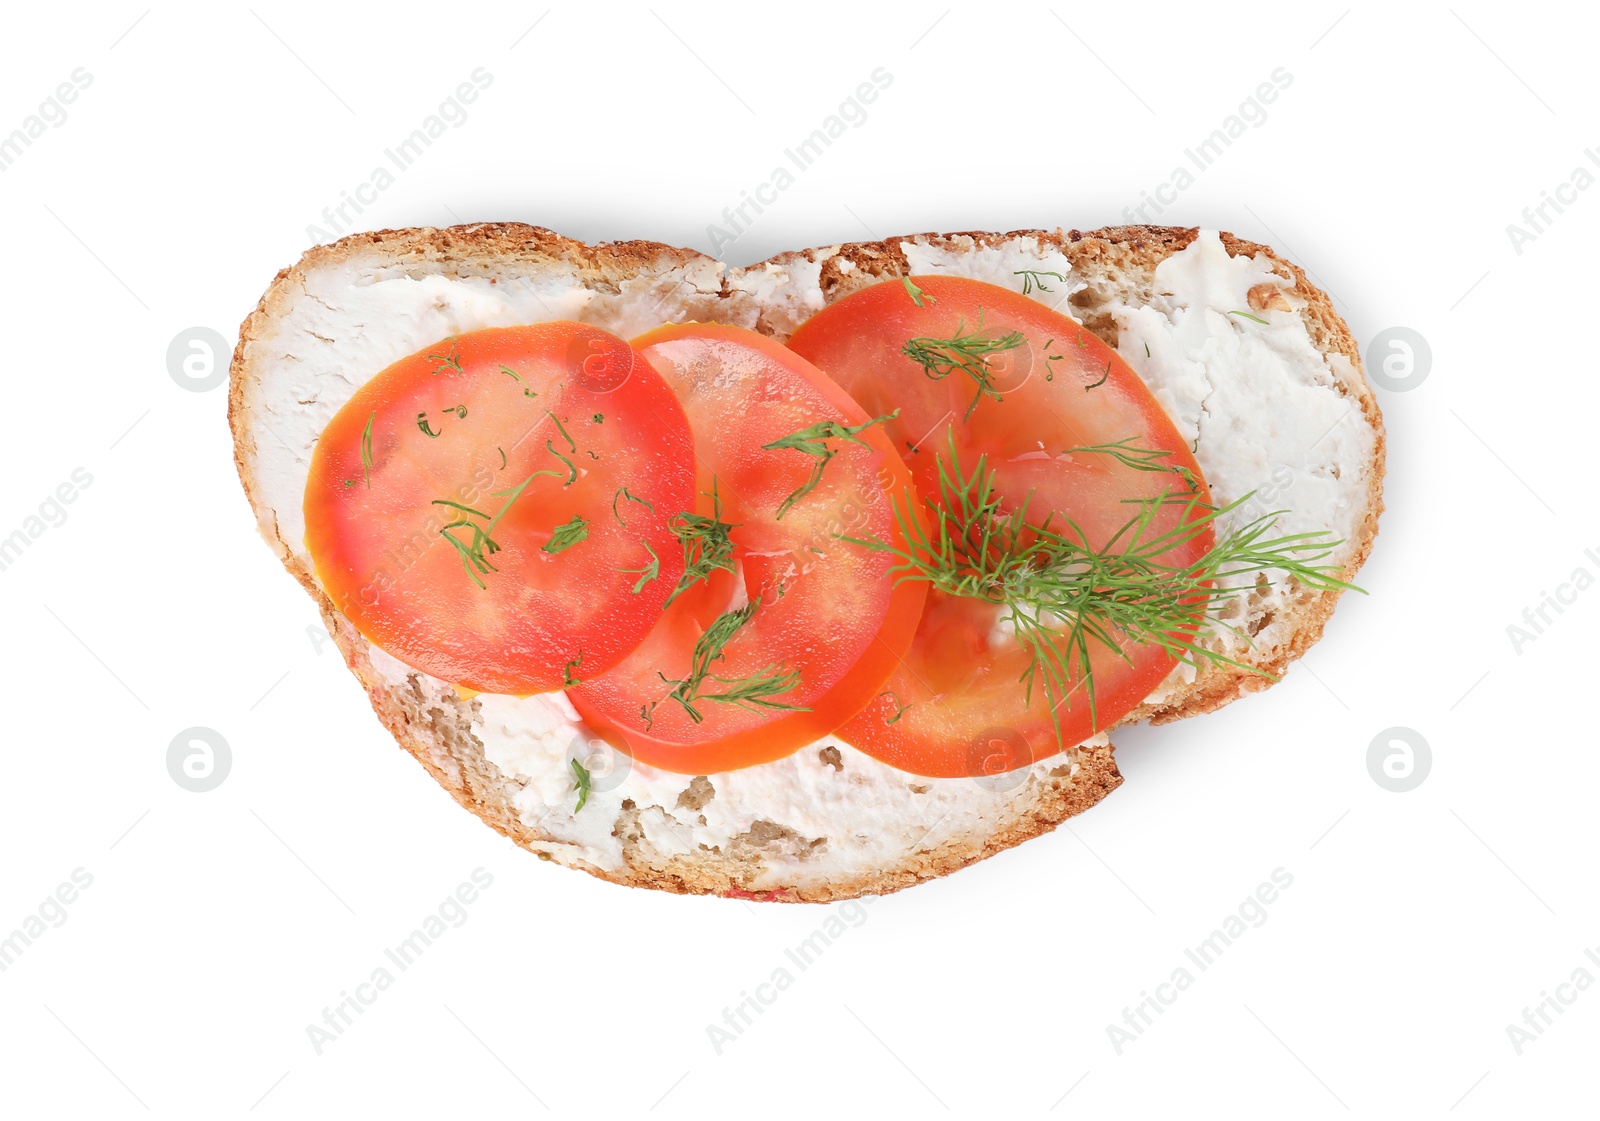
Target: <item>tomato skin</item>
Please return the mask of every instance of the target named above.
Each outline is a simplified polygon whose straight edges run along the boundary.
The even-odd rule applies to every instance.
[[[738,563],[738,581],[721,572],[696,599],[692,590],[673,603],[639,649],[610,674],[587,679],[567,693],[585,722],[639,761],[677,773],[710,774],[779,759],[833,731],[872,699],[910,645],[927,589],[890,580],[893,557],[839,541],[839,535],[879,536],[899,543],[890,502],[910,495],[910,475],[879,424],[860,432],[866,447],[833,439],[836,450],[816,488],[779,518],[774,512],[810,475],[814,459],[791,449],[767,449],[762,446],[825,419],[856,426],[873,418],[820,371],[772,340],[739,328],[713,324],[667,325],[632,341],[682,399],[695,437],[701,475],[697,512],[711,516],[713,479]],[[804,706],[811,711],[748,712],[726,703],[701,703],[703,722],[697,724],[665,694],[688,672],[691,648],[716,615],[760,596],[762,605],[730,642],[713,672],[726,679],[743,679],[777,663],[800,674],[800,685],[775,700]],[[655,704],[648,726],[639,709]]]
[[[1090,547],[1105,548],[1138,508],[1127,503],[1172,491],[1176,473],[1136,471],[1103,453],[1065,451],[1131,439],[1138,447],[1168,452],[1163,464],[1189,474],[1201,503],[1211,499],[1192,453],[1142,381],[1109,346],[1071,320],[1014,291],[963,277],[918,276],[910,281],[922,291],[920,308],[899,280],[860,290],[826,307],[797,329],[788,344],[832,376],[871,413],[898,406],[902,414],[887,428],[907,458],[922,498],[939,495],[938,459],[948,459],[951,443],[968,473],[984,455],[1006,514],[1026,503],[1026,520],[1037,526],[1048,514],[1059,531],[1070,521]],[[1080,676],[1057,707],[1059,739],[1041,681],[1033,681],[1031,701],[1021,680],[1032,658],[1000,621],[1006,609],[980,600],[951,597],[932,591],[911,648],[879,696],[839,731],[840,737],[894,767],[930,777],[988,776],[1034,763],[1113,725],[1146,698],[1177,662],[1150,643],[1129,647],[1126,656],[1091,642],[1090,657],[1095,694],[1092,707]],[[902,351],[910,339],[978,335],[995,338],[1020,330],[1024,344],[989,357],[997,401],[959,369],[938,380]],[[1210,528],[1159,559],[1173,565],[1192,563],[1213,545]],[[1171,528],[1198,512],[1169,507],[1160,511],[1153,532]]]
[[[624,341],[588,324],[558,322],[469,332],[398,361],[361,386],[325,429],[313,454],[305,498],[306,540],[320,582],[332,601],[370,640],[408,665],[471,690],[519,695],[560,689],[575,674],[603,672],[626,656],[647,634],[682,569],[681,553],[665,524],[671,510],[693,500],[693,451],[687,421],[670,388]],[[479,553],[492,572],[470,564],[461,551],[492,518],[494,550]],[[641,574],[622,571],[648,566],[651,549],[660,560],[659,576],[632,591]],[[563,547],[556,527],[568,527],[577,538]],[[622,498],[622,487],[654,508]]]

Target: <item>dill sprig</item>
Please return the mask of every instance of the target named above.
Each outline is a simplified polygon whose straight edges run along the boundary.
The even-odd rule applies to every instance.
[[[1046,367],[1046,373],[1045,378],[1046,382],[1053,382],[1054,373],[1052,365],[1053,361],[1064,360],[1065,356],[1061,354],[1053,354],[1049,352],[1056,341],[1052,338],[1045,343],[1042,351]]]
[[[416,422],[418,429],[431,438],[437,438],[443,430],[433,431],[427,417],[427,413],[423,411],[416,414]],[[468,415],[467,407],[463,404],[446,407],[441,411],[447,415],[453,414],[459,419],[465,419]]]
[[[550,410],[544,410],[553,422],[557,429],[568,444],[570,452],[576,453],[577,449],[575,443],[558,417]]]
[[[722,522],[720,500],[715,479],[713,479],[713,516],[707,516],[687,511],[674,515],[666,526],[682,545],[684,557],[684,573],[662,607],[670,606],[677,596],[696,583],[708,580],[716,570],[734,572],[733,547],[729,533],[737,525]]]
[[[658,673],[663,682],[674,687],[662,700],[671,700],[679,704],[695,724],[701,723],[705,716],[695,705],[707,701],[733,705],[747,711],[811,711],[808,707],[772,700],[778,695],[790,692],[801,683],[799,671],[785,669],[782,663],[774,663],[751,675],[741,678],[727,678],[711,674],[711,664],[724,658],[726,646],[749,621],[761,604],[761,597],[757,596],[742,608],[723,613],[710,624],[693,647],[689,674],[683,679],[670,679]],[[654,711],[661,700],[642,707],[640,715],[648,729],[652,724]],[[708,681],[724,687],[714,692],[706,688]]]
[[[891,716],[885,718],[885,725],[892,725],[899,721],[908,710],[914,706],[902,702],[896,693],[892,690],[886,690],[877,697],[889,696],[896,708],[896,712]]]
[[[567,477],[564,486],[569,486],[577,480],[578,474],[576,466],[569,458],[555,449],[552,442],[547,439],[546,444],[547,451],[565,464],[568,469]],[[555,475],[560,478],[560,472],[547,472]]]
[[[920,308],[925,306],[924,302],[935,304],[939,301],[931,295],[926,294],[924,290],[913,282],[910,277],[901,277],[901,281],[908,295],[916,306]]]
[[[437,375],[442,369],[452,369],[459,373],[463,371],[459,354],[457,337],[451,336],[444,340],[451,344],[449,350],[446,354],[427,354],[427,358],[435,363],[432,374]]]
[[[1269,325],[1268,321],[1253,314],[1240,310],[1234,310],[1226,313],[1226,314],[1239,317],[1250,320],[1261,325]]]
[[[637,569],[618,569],[623,574],[639,575],[640,579],[633,586],[632,593],[638,595],[646,584],[658,578],[660,569],[660,559],[648,541],[641,538],[641,542],[649,554],[651,559],[647,564]]]
[[[816,459],[808,480],[784,499],[778,509],[775,520],[781,520],[785,513],[800,499],[807,495],[820,483],[825,468],[840,449],[829,447],[826,441],[830,439],[844,441],[871,448],[866,441],[859,439],[859,434],[872,426],[898,418],[900,410],[896,409],[893,413],[884,415],[855,426],[847,426],[833,420],[822,421],[761,447],[765,450],[794,449]]]
[[[549,541],[542,547],[542,551],[553,555],[558,554],[587,539],[589,522],[582,515],[575,515],[572,520],[555,528]]]
[[[843,540],[897,556],[896,579],[923,579],[946,594],[978,599],[998,606],[1031,658],[1019,680],[1030,703],[1036,681],[1042,688],[1058,738],[1061,734],[1058,710],[1081,687],[1087,694],[1093,724],[1098,728],[1091,650],[1101,646],[1130,664],[1129,646],[1154,645],[1184,664],[1221,663],[1271,678],[1272,674],[1202,645],[1212,628],[1231,629],[1221,617],[1224,606],[1256,585],[1232,583],[1239,577],[1276,570],[1314,589],[1359,590],[1332,575],[1336,566],[1319,565],[1340,542],[1321,532],[1269,536],[1281,510],[1227,530],[1201,558],[1175,566],[1161,558],[1195,541],[1251,499],[1251,494],[1220,508],[1191,497],[1182,500],[1187,509],[1174,527],[1160,530],[1154,522],[1166,500],[1140,503],[1140,510],[1097,549],[1070,519],[1062,519],[1066,533],[1049,528],[1054,514],[1035,525],[1025,517],[1031,494],[1006,514],[985,455],[969,472],[961,468],[952,433],[948,456],[937,457],[938,495],[927,499],[932,529],[924,529],[906,498],[895,499],[894,510],[905,548],[875,538]],[[1155,463],[1160,457],[1120,442],[1091,449],[1136,462]]]
[[[961,319],[954,336],[943,339],[925,336],[910,339],[902,348],[902,353],[923,367],[925,373],[931,380],[943,380],[958,369],[975,382],[977,391],[963,419],[969,419],[981,399],[986,396],[1000,402],[1001,396],[995,387],[993,372],[989,365],[989,356],[1022,347],[1026,341],[1021,330],[993,337],[983,335],[983,313],[980,307],[978,324],[971,333],[964,335],[965,321]]]
[[[568,476],[564,486],[569,486],[578,479],[578,471],[574,462],[555,448],[552,440],[546,439],[546,450],[565,464],[568,469]],[[543,410],[554,424],[557,430],[568,445],[569,453],[577,454],[576,444],[558,417],[549,409]]]
[[[584,807],[590,794],[592,786],[592,775],[577,759],[570,759],[570,766],[575,778],[576,790],[578,796],[574,814],[580,812]]]
[[[1040,292],[1049,293],[1053,291],[1039,278],[1044,277],[1053,277],[1064,284],[1068,278],[1063,274],[1055,271],[1039,270],[1015,270],[1013,275],[1020,275],[1024,277],[1022,295],[1029,295],[1036,286]]]
[[[534,478],[551,472],[534,472],[515,488],[490,493],[492,497],[506,497],[507,502],[492,516],[480,510],[448,499],[432,500],[433,504],[453,509],[469,516],[448,523],[438,531],[456,549],[468,574],[481,589],[487,588],[480,575],[498,571],[486,558],[501,549],[500,545],[492,539],[492,533],[495,527]],[[464,541],[451,531],[458,528],[467,528],[471,533],[469,540]],[[481,526],[474,518],[483,519]]]
[[[1183,479],[1191,494],[1198,492],[1198,484],[1192,471],[1185,466],[1162,462],[1172,455],[1170,450],[1138,447],[1132,436],[1115,442],[1096,445],[1065,448],[1062,455],[1087,454],[1103,454],[1136,471],[1176,474]]]
[[[580,812],[584,807],[590,794],[592,786],[592,775],[577,759],[570,759],[570,766],[575,778],[576,790],[578,796],[574,814]]]
[[[618,506],[619,501],[624,499],[643,506],[653,514],[654,510],[653,504],[647,500],[632,495],[626,487],[622,487],[614,494],[613,503],[613,513],[620,526],[626,529],[626,523],[619,513]]]
[[[563,685],[569,688],[575,687],[583,683],[576,677],[576,671],[580,668],[584,652],[581,648],[576,657],[563,665]]]
[[[499,367],[499,371],[509,376],[518,382],[523,383],[524,379],[508,366],[501,364]],[[525,397],[535,398],[539,395],[524,383],[523,393]]]

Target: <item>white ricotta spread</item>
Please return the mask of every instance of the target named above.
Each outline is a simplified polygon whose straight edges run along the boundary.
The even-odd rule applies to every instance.
[[[1326,531],[1349,542],[1365,512],[1366,468],[1376,438],[1357,401],[1342,394],[1328,360],[1313,343],[1297,310],[1252,310],[1247,291],[1266,282],[1288,291],[1293,285],[1273,272],[1271,260],[1229,256],[1215,232],[1208,232],[1155,268],[1155,298],[1136,306],[1114,301],[1109,309],[1119,328],[1118,352],[1150,387],[1195,453],[1215,497],[1230,503],[1254,491],[1260,496],[1240,512],[1248,517],[1281,509],[1276,531],[1285,534]],[[1336,355],[1347,375],[1348,360]]]
[[[1289,281],[1274,273],[1269,258],[1229,257],[1216,232],[1208,231],[1156,267],[1152,298],[1135,303],[1113,300],[1107,309],[1118,326],[1118,352],[1149,386],[1194,452],[1217,503],[1226,505],[1251,496],[1231,517],[1219,520],[1219,532],[1279,511],[1271,536],[1324,532],[1343,542],[1323,563],[1338,565],[1349,559],[1368,500],[1370,462],[1377,436],[1356,400],[1340,392],[1334,368],[1311,340]],[[1268,574],[1274,583],[1249,610],[1270,620],[1249,639],[1236,632],[1218,632],[1225,652],[1237,657],[1251,645],[1269,649],[1287,639],[1290,631],[1280,574]],[[1281,288],[1291,310],[1254,310],[1248,301],[1248,290],[1263,283]],[[1149,700],[1158,704],[1196,676],[1195,668],[1180,664]],[[1341,377],[1353,376],[1347,358],[1335,354]]]

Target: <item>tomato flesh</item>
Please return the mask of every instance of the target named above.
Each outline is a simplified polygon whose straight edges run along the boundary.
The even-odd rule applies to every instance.
[[[831,376],[870,413],[901,410],[886,428],[904,452],[923,500],[939,496],[938,464],[953,448],[965,472],[985,456],[1006,515],[1025,504],[1027,522],[1064,530],[1069,520],[1089,548],[1103,549],[1140,509],[1135,501],[1190,491],[1201,504],[1210,496],[1190,450],[1142,381],[1112,349],[1070,319],[1014,291],[967,278],[919,275],[910,285],[894,280],[855,292],[817,313],[796,331],[788,345]],[[1091,641],[1092,706],[1081,674],[1066,682],[1053,712],[1037,679],[1029,697],[1021,681],[1033,657],[1001,620],[1007,609],[986,601],[931,592],[914,643],[880,695],[837,733],[846,741],[901,769],[938,778],[999,773],[1046,758],[1113,725],[1150,694],[1177,662],[1157,644],[1127,644],[1121,652]],[[1021,344],[985,356],[989,393],[959,367],[937,378],[903,350],[911,339],[1001,338],[1020,331]],[[1159,462],[1172,470],[1140,471],[1103,452],[1068,451],[1116,443],[1168,454]],[[1159,558],[1167,564],[1187,566],[1210,549],[1214,538],[1208,527]],[[1160,507],[1145,539],[1178,526],[1197,511],[1174,505]]]
[[[861,430],[858,443],[836,438],[825,440],[832,454],[814,488],[778,512],[811,479],[817,458],[792,448],[764,447],[825,421],[853,427],[874,419],[820,371],[772,340],[735,327],[685,323],[661,328],[632,341],[679,396],[693,431],[700,475],[698,513],[729,523],[735,573],[721,572],[674,601],[639,649],[613,670],[568,691],[580,715],[638,760],[679,773],[714,773],[780,758],[834,730],[875,696],[910,644],[926,589],[890,580],[893,557],[839,540],[842,535],[899,541],[890,502],[910,495],[910,475],[879,424]],[[699,720],[669,694],[690,675],[694,646],[719,616],[758,600],[760,604],[726,644],[692,703]],[[709,697],[775,669],[799,674],[797,685],[769,699],[791,708],[755,708]]]
[[[362,386],[330,422],[314,450],[304,503],[307,542],[320,582],[335,605],[370,640],[409,666],[476,691],[519,695],[556,689],[585,674],[604,672],[633,650],[649,632],[683,563],[666,519],[694,499],[693,450],[686,417],[666,382],[623,340],[585,323],[555,322],[468,332],[395,363]],[[660,563],[657,578],[637,583],[653,557]]]

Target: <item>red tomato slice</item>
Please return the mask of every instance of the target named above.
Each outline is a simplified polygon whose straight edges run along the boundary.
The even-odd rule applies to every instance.
[[[633,341],[681,399],[694,433],[703,497],[693,513],[728,524],[729,568],[674,601],[644,643],[617,668],[568,691],[580,715],[638,760],[672,771],[702,775],[778,759],[836,729],[875,695],[908,647],[925,597],[923,586],[890,580],[893,557],[839,540],[842,535],[899,541],[890,499],[910,496],[910,475],[879,424],[820,371],[770,339],[742,329],[709,323],[665,326]],[[820,443],[793,438],[827,424],[857,429],[850,436],[820,435]],[[728,640],[711,646],[722,627]]]
[[[1209,502],[1209,493],[1189,449],[1141,380],[1107,345],[1066,317],[1008,289],[965,278],[930,276],[878,284],[837,301],[800,326],[788,345],[836,379],[871,414],[900,409],[888,430],[907,458],[923,499],[939,495],[937,459],[948,460],[951,439],[962,468],[970,473],[985,455],[1006,514],[1026,503],[1026,521],[1064,530],[1069,518],[1090,548],[1104,548],[1141,508],[1129,502],[1189,490],[1183,471],[1194,481],[1198,501]],[[1177,662],[1155,644],[1131,644],[1121,653],[1092,641],[1093,714],[1081,676],[1067,684],[1059,704],[1060,739],[1039,680],[1033,683],[1031,703],[1020,680],[1033,658],[1000,620],[1007,610],[983,601],[931,592],[911,650],[880,696],[838,734],[884,762],[919,774],[941,777],[1002,773],[1049,756],[1113,725],[1147,696]],[[1123,442],[1127,447],[1167,453],[1156,470],[1138,470],[1105,452],[1069,451]],[[1210,527],[1159,559],[1186,566],[1212,547]],[[1161,506],[1145,540],[1196,514],[1179,506]],[[903,350],[914,339],[936,358],[933,374]],[[963,354],[933,344],[959,338],[970,339]],[[957,364],[962,357],[982,363],[976,378]]]
[[[369,639],[410,666],[474,690],[518,695],[557,689],[582,675],[607,671],[641,643],[682,571],[682,553],[666,521],[694,499],[692,438],[682,408],[659,374],[624,341],[588,324],[556,322],[469,332],[397,362],[363,385],[327,426],[314,451],[305,498],[306,540],[322,585],[334,603]]]

